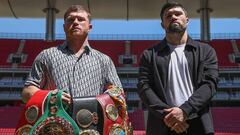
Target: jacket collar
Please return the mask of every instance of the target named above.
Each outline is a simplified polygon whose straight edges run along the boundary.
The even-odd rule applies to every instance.
[[[196,44],[194,43],[195,41],[189,36],[188,36],[186,44],[186,48],[187,47],[195,48],[196,50]],[[159,47],[159,51],[164,51],[162,50],[168,48],[166,37],[160,42]]]

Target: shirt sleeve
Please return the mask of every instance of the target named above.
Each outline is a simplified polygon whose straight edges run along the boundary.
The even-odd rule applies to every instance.
[[[188,117],[191,117],[191,115],[198,113],[207,106],[208,106],[213,96],[215,95],[217,87],[218,79],[218,63],[217,56],[215,51],[212,47],[208,46],[206,46],[202,52],[204,52],[202,55],[202,57],[204,57],[202,62],[199,65],[198,75],[197,86],[193,93],[186,102],[181,105],[180,108],[186,113]]]
[[[151,113],[155,115],[154,116],[158,118],[163,119],[165,115],[165,112],[162,110],[171,107],[165,103],[161,98],[160,100],[160,95],[155,92],[163,90],[160,88],[154,88],[153,84],[154,86],[155,81],[153,76],[154,76],[152,56],[152,50],[145,50],[142,55],[140,61],[139,70],[138,83],[137,88],[138,86],[138,93],[141,100],[146,106]]]
[[[46,68],[44,56],[44,54],[42,51],[35,59],[32,66],[31,70],[27,79],[26,78],[25,86],[28,86],[33,85],[41,89],[42,89],[44,85],[46,82],[45,80],[44,82],[46,76],[45,74]]]
[[[111,84],[117,86],[121,88],[123,88],[121,82],[119,78],[115,67],[112,60],[111,61],[110,57],[106,65],[106,70],[107,68],[106,73],[106,80],[107,84]]]

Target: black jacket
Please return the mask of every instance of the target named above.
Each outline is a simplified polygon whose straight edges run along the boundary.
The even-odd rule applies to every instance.
[[[165,115],[163,109],[172,107],[167,104],[166,99],[166,89],[168,77],[168,69],[170,58],[170,48],[168,47],[166,39],[165,39],[157,45],[151,48],[144,51],[141,57],[140,64],[139,72],[138,93],[140,97],[143,102],[147,107],[149,111],[148,113],[147,134],[150,135],[167,135],[169,129],[164,125],[163,119]],[[188,38],[184,52],[188,62],[190,73],[194,91],[188,100],[179,107],[187,114],[189,120],[190,119],[198,117],[202,123],[204,128],[205,133],[213,133],[214,131],[212,122],[212,118],[209,109],[209,102],[216,92],[218,77],[218,70],[217,57],[214,49],[210,46],[204,43],[192,40],[189,36]]]

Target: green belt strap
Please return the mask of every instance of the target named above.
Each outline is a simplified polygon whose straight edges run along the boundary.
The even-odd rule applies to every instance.
[[[62,90],[58,90],[58,91],[55,90],[50,92],[47,98],[46,103],[47,104],[44,113],[34,125],[30,132],[30,135],[35,135],[54,134],[64,134],[62,133],[69,135],[79,135],[79,132],[80,130],[75,122],[68,114],[63,107],[62,100]]]

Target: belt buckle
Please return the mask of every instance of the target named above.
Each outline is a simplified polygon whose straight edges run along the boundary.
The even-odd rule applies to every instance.
[[[97,124],[98,122],[98,116],[96,112],[91,113],[89,110],[85,109],[80,109],[82,110],[79,110],[76,116],[76,120],[79,126],[84,128],[88,128],[92,123]]]
[[[107,117],[113,121],[116,121],[118,117],[118,111],[116,107],[112,104],[108,104],[106,107],[106,109]]]
[[[26,120],[30,123],[34,123],[37,119],[38,118],[39,110],[37,106],[33,105],[29,107],[28,107],[25,113]]]
[[[115,124],[111,126],[109,133],[109,135],[125,135],[125,132],[123,128],[120,124]]]
[[[88,129],[80,131],[79,135],[100,135],[98,131],[91,129]]]
[[[25,125],[21,127],[16,131],[17,135],[29,135],[30,131],[32,127],[32,126],[28,124],[26,125]]]

